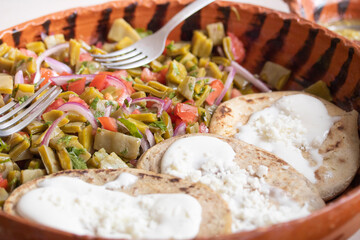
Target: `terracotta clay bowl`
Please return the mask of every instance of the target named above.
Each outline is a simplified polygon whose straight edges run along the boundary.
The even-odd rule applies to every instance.
[[[291,79],[285,88],[289,90],[301,90],[321,79],[327,83],[336,104],[345,110],[360,109],[360,48],[350,41],[332,32],[309,21],[301,19],[295,15],[282,13],[256,6],[227,2],[215,2],[188,19],[171,33],[170,38],[176,40],[190,40],[194,29],[204,28],[208,23],[222,21],[228,30],[232,31],[244,42],[247,53],[243,65],[253,73],[259,73],[266,60],[271,60],[292,70]],[[22,47],[29,42],[39,40],[42,32],[47,34],[64,33],[67,38],[83,39],[89,43],[105,40],[108,29],[114,19],[121,17],[136,27],[148,28],[155,31],[192,0],[143,0],[138,2],[131,0],[123,0],[86,8],[72,9],[43,17],[24,23],[0,32],[0,41],[16,47]],[[275,239],[279,240],[322,239],[348,239],[360,226],[360,174],[358,174],[347,191],[341,196],[331,202],[324,208],[305,218],[247,232],[218,237],[213,239]],[[49,228],[27,220],[5,214],[0,211],[0,239],[13,240],[54,240],[99,239],[101,238],[82,237]]]

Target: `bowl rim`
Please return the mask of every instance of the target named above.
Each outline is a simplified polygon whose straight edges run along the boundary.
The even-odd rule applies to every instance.
[[[344,208],[344,202],[349,203],[353,203],[360,202],[360,186],[358,186],[329,203],[323,208],[312,213],[306,217],[272,225],[267,227],[258,228],[251,231],[247,231],[209,238],[210,239],[237,239],[241,237],[241,239],[250,239],[254,237],[259,236],[287,227],[295,228],[305,222],[326,215],[333,218],[340,209]],[[157,4],[162,4],[165,2],[176,2],[181,5],[188,4],[194,0],[127,0],[115,1],[117,0],[108,2],[84,7],[72,8],[65,10],[52,13],[24,22],[0,31],[0,40],[6,34],[12,33],[15,31],[21,31],[30,26],[38,26],[48,20],[54,20],[63,19],[75,12],[79,15],[95,12],[99,12],[107,8],[121,8],[136,3],[146,7],[150,7]],[[282,12],[256,5],[229,1],[216,0],[211,5],[216,5],[224,7],[228,7],[236,6],[246,11],[254,11],[276,16],[277,18],[295,20],[297,24],[317,29],[322,32],[328,37],[333,38],[338,38],[343,45],[348,48],[353,48],[360,57],[360,46],[340,35],[318,24],[293,13],[288,13]],[[62,236],[73,236],[74,234],[57,229],[49,227],[21,217],[8,214],[0,210],[0,217],[21,223],[34,228],[49,232],[53,232]],[[75,235],[80,239],[102,239],[104,238]],[[289,5],[294,4],[297,0],[285,0]],[[341,226],[329,226],[329,230]],[[356,216],[359,212],[353,212],[352,217]],[[331,214],[334,210],[338,210],[335,214]]]

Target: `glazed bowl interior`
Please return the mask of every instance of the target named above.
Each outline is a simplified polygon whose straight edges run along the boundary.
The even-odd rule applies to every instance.
[[[235,33],[244,43],[246,50],[246,56],[243,66],[253,73],[259,73],[266,61],[273,61],[292,70],[290,79],[284,90],[302,90],[319,80],[323,80],[328,86],[336,104],[347,111],[354,109],[360,111],[360,49],[351,42],[309,21],[301,19],[295,15],[281,13],[261,7],[230,2],[218,1],[208,6],[188,19],[174,30],[168,38],[175,40],[191,40],[193,29],[203,29],[208,23],[223,22],[226,30]],[[39,18],[0,32],[0,43],[4,42],[12,46],[23,47],[29,42],[40,40],[40,33],[52,34],[63,33],[67,39],[74,38],[84,40],[90,44],[105,40],[109,28],[114,20],[121,17],[135,27],[148,29],[156,31],[191,0],[145,0],[137,2],[130,0],[123,0],[86,8],[73,9]],[[345,194],[329,203],[327,207],[305,218],[257,230],[219,237],[218,239],[282,239],[344,239],[352,235],[360,226],[360,177],[357,176]],[[7,239],[101,239],[77,236],[48,228],[26,220],[0,213],[0,236]]]

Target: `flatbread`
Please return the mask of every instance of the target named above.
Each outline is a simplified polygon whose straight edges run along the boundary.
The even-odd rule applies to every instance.
[[[161,164],[162,158],[169,146],[177,140],[181,138],[203,135],[215,137],[228,143],[236,153],[234,161],[243,169],[247,169],[250,165],[256,170],[261,165],[268,167],[268,174],[264,176],[265,181],[270,185],[284,190],[288,195],[291,198],[302,206],[307,203],[309,211],[314,211],[325,206],[325,204],[314,185],[285,162],[274,155],[237,139],[211,134],[188,134],[185,135],[174,137],[157,144],[142,155],[137,165],[138,168],[159,173],[161,172]]]
[[[186,193],[196,198],[202,207],[202,220],[199,232],[197,237],[209,237],[231,233],[231,215],[227,205],[220,196],[205,185],[198,183],[194,183],[177,178],[172,176],[154,173],[137,169],[123,168],[121,169],[102,169],[80,170],[69,170],[60,172],[40,178],[24,184],[15,190],[6,201],[4,207],[4,211],[12,215],[17,215],[16,210],[16,204],[24,194],[31,190],[36,188],[38,183],[44,179],[59,176],[77,177],[84,181],[97,185],[102,185],[108,182],[115,180],[123,171],[138,176],[138,181],[130,187],[120,190],[133,196],[142,194],[165,193]]]
[[[350,184],[360,164],[359,157],[358,116],[358,112],[354,110],[350,112],[346,112],[335,105],[323,99],[307,93],[291,91],[286,92],[276,92],[251,94],[238,97],[225,102],[218,107],[213,116],[210,125],[210,132],[216,134],[231,137],[237,132],[236,126],[239,124],[246,124],[252,114],[272,105],[276,101],[284,96],[296,94],[304,94],[312,96],[320,100],[326,107],[330,116],[338,116],[342,118],[332,126],[326,139],[318,152],[323,156],[323,165],[314,173],[317,180],[315,185],[318,189],[323,200],[329,200],[335,197],[344,191]],[[305,153],[303,157],[309,161],[313,161],[309,155]]]

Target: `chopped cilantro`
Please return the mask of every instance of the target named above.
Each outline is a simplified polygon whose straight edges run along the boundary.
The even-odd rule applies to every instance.
[[[179,75],[180,75],[180,72],[177,65],[173,62],[172,65],[174,73],[174,74]]]
[[[192,83],[189,83],[188,86],[190,91],[193,91],[194,89],[194,87]]]
[[[33,57],[29,57],[27,60],[27,62],[31,62],[33,59]]]
[[[198,73],[199,72],[192,72],[188,74],[190,75],[188,76],[196,77]]]
[[[138,129],[137,128],[135,124],[124,118],[120,118],[118,119],[122,124],[126,125],[125,126],[129,131],[131,135],[138,138],[142,138],[142,136]]]
[[[124,156],[128,153],[128,149],[126,147],[124,150],[120,152],[120,155]]]
[[[26,61],[23,59],[21,60],[18,62],[17,61],[16,68],[18,68]]]
[[[84,71],[87,66],[87,63],[89,62],[85,61],[83,62],[82,62],[80,67],[78,71],[77,70],[76,74],[80,74]]]
[[[166,49],[170,50],[168,51],[173,51],[175,49],[174,42],[175,41],[171,41],[166,47]]]
[[[17,182],[18,182],[18,178],[16,177],[14,177],[8,184],[8,186],[16,186]]]
[[[150,65],[146,64],[144,65],[140,66],[142,67],[147,68],[150,68]]]
[[[14,88],[12,93],[12,97],[15,98],[15,96],[19,88],[19,84],[17,84],[15,88]]]
[[[95,111],[94,117],[96,118],[103,117],[104,113],[104,112],[99,111]]]
[[[6,143],[0,138],[0,152],[4,152],[2,151],[8,152],[10,150],[10,146]]]
[[[90,108],[94,110],[98,109],[97,108],[97,104],[100,99],[97,97],[95,97],[95,100],[94,98],[90,105]]]
[[[135,29],[141,38],[147,37],[148,36],[154,33],[150,30],[146,30],[142,28],[137,28]]]
[[[190,66],[189,72],[190,72],[197,69],[197,66],[195,65],[191,67]]]
[[[63,144],[68,145],[70,142],[72,138],[72,136],[68,135],[66,135],[62,137],[58,140],[58,143],[65,143]]]
[[[84,161],[80,156],[81,154],[85,153],[85,150],[82,148],[70,147],[66,148],[66,149],[70,157],[73,167],[73,169],[87,169],[86,163]]]
[[[18,99],[18,103],[21,104],[25,102],[29,97],[30,96],[22,96],[24,97],[19,97]]]
[[[125,80],[129,82],[132,82],[134,80],[130,77],[131,76],[125,78]]]
[[[130,106],[128,105],[130,105],[128,100],[126,98],[124,101],[125,106],[128,107]]]
[[[166,125],[165,124],[161,119],[160,121],[156,121],[152,123],[149,124],[149,126],[151,126],[159,128],[164,131],[168,130],[167,129]]]
[[[11,161],[10,158],[8,158],[4,160],[0,160],[0,164],[1,164]]]
[[[45,122],[46,127],[47,126],[50,126],[53,122],[52,121],[49,121]]]
[[[212,88],[211,88],[210,93],[216,91]]]
[[[108,107],[109,106],[113,106],[114,108],[115,104],[114,102],[109,100],[110,101],[105,102],[105,106]]]
[[[169,95],[169,98],[172,99],[176,96],[175,92],[171,92]]]

